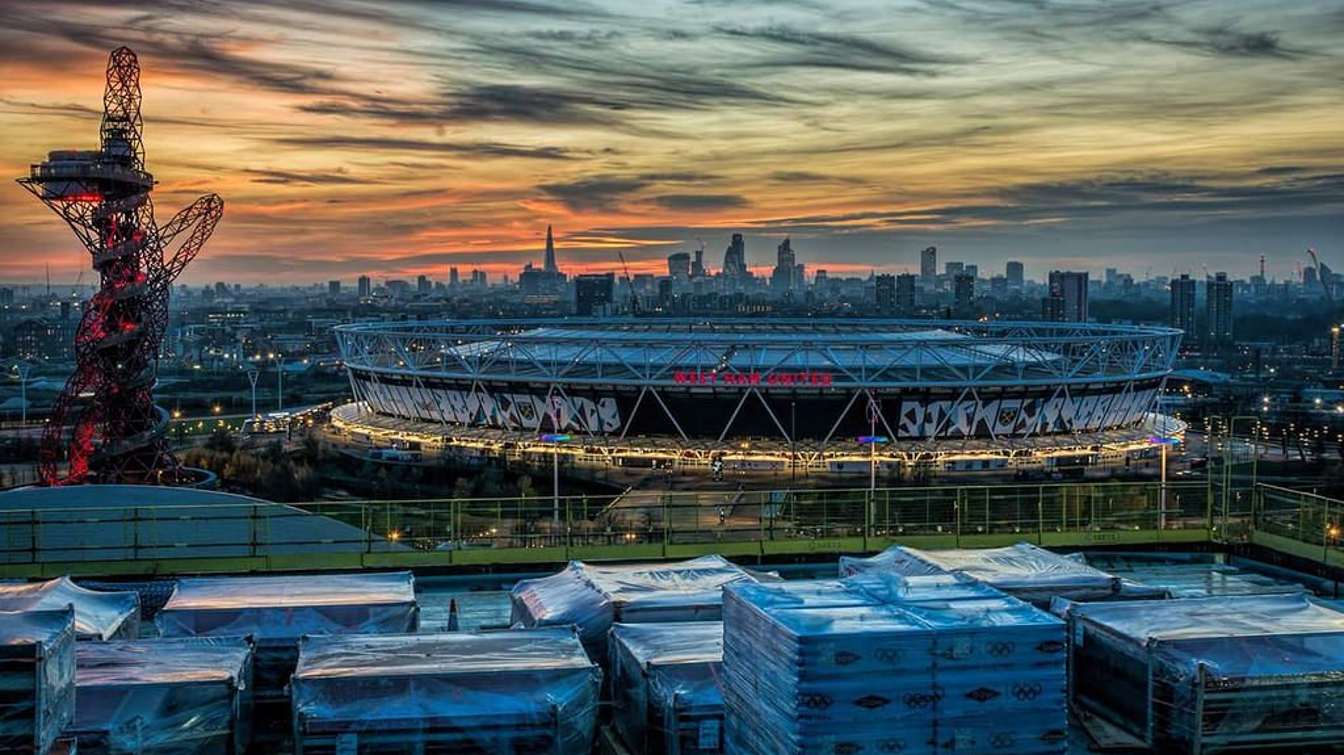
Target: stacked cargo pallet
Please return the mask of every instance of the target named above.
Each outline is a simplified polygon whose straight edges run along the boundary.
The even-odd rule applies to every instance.
[[[1103,600],[1115,597],[1120,592],[1121,580],[1081,561],[1057,554],[1028,543],[1019,543],[1009,547],[985,549],[956,549],[929,551],[899,545],[867,558],[842,556],[840,560],[840,577],[870,572],[882,572],[911,576],[959,573],[978,579],[1013,596],[1041,607],[1048,607],[1054,596],[1077,601]]]
[[[303,576],[182,578],[155,620],[162,637],[252,637],[256,643],[255,670],[256,700],[268,702],[284,698],[284,690],[297,661],[299,638],[304,635],[406,633],[418,629],[418,607],[414,592],[414,578],[409,572]]]
[[[614,723],[627,750],[640,755],[708,755],[722,752],[724,709],[720,686],[723,630],[721,622],[690,622],[671,624],[616,624],[611,631],[610,657]]]
[[[724,592],[724,695],[727,717],[726,752],[768,755],[851,752],[1062,753],[1067,750],[1065,623],[1019,600],[954,575],[904,579],[875,575],[854,580],[730,585]]]
[[[75,645],[76,641],[74,611],[68,608],[64,610],[46,611],[0,612],[0,751],[46,753],[52,748],[61,732],[73,717],[74,703]]]
[[[300,661],[292,681],[295,754],[373,752],[515,753],[533,755],[589,755],[595,731],[601,673],[587,656],[572,627],[475,634],[441,634],[326,637],[305,637],[300,644]]]
[[[83,640],[133,639],[138,636],[140,621],[140,609],[138,593],[131,591],[100,591],[87,589],[76,584],[67,576],[41,582],[0,584],[0,611],[27,611],[60,610],[73,605],[77,638]]]
[[[252,646],[245,638],[195,638],[79,643],[76,650],[77,663],[75,720],[67,731],[77,739],[80,753],[190,753],[201,752],[241,755],[250,743]]]
[[[1198,753],[1275,747],[1285,751],[1344,745],[1344,614],[1300,594],[1288,595],[1086,604],[1072,604],[1067,610],[1071,641],[1071,688],[1076,708],[1099,717],[1157,750]]]
[[[592,658],[605,662],[608,632],[614,623],[656,623],[702,621],[718,621],[721,617],[723,587],[729,584],[755,581],[759,578],[719,556],[707,556],[683,562],[603,566],[572,562],[563,571],[547,577],[520,581],[511,592],[512,622],[525,627],[577,625],[582,640]]]

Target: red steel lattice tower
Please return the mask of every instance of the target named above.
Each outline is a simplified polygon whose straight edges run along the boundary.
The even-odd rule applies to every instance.
[[[223,202],[215,193],[201,197],[162,226],[157,226],[150,194],[155,180],[144,168],[138,59],[130,49],[122,47],[110,53],[98,150],[56,150],[18,182],[59,215],[88,250],[101,285],[86,307],[75,335],[75,369],[57,400],[43,438],[40,459],[42,479],[48,485],[88,482],[156,484],[175,484],[187,481],[165,438],[169,414],[152,401],[160,348],[167,327],[169,295],[173,282],[209,238],[222,215]]]

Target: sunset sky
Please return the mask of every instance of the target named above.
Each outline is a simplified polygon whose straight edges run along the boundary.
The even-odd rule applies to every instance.
[[[1312,245],[1338,270],[1344,263],[1344,1],[1230,0],[640,0],[453,0],[394,3],[293,0],[270,2],[0,2],[0,174],[17,179],[50,149],[94,147],[107,52],[124,43],[141,55],[147,165],[161,182],[154,194],[160,221],[204,191],[221,193],[227,206],[221,228],[183,280],[308,283],[368,274],[377,279],[482,267],[496,277],[540,256],[547,223],[555,225],[562,269],[614,269],[618,249],[640,270],[662,269],[665,255],[705,243],[707,263],[718,269],[731,232],[745,232],[752,267],[773,265],[775,245],[787,234],[808,269],[915,271],[922,246],[998,273],[1007,258],[1023,259],[1031,278],[1054,266],[1093,270],[1116,265],[1137,275],[1224,269],[1245,277],[1265,253],[1273,276],[1290,276]],[[50,262],[53,279],[71,281],[89,260],[57,218],[10,180],[0,185],[0,281],[38,280]]]

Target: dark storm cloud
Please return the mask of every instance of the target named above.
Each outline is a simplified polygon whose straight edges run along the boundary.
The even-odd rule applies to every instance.
[[[800,104],[797,100],[753,85],[739,77],[707,71],[691,62],[673,64],[630,53],[618,53],[604,49],[588,49],[581,45],[541,45],[534,42],[516,42],[501,36],[474,39],[470,45],[482,65],[496,67],[500,72],[514,76],[518,70],[551,77],[569,91],[589,92],[605,106],[617,110],[657,110],[696,111],[736,104]]]
[[[5,111],[26,114],[32,114],[64,116],[81,119],[94,119],[101,118],[103,111],[88,106],[72,103],[47,104],[19,101],[7,98],[0,98],[0,107]]]
[[[682,171],[669,171],[667,172],[653,172],[643,173],[638,176],[640,180],[651,182],[684,183],[693,183],[711,181],[721,179],[718,175],[706,172]]]
[[[749,224],[773,232],[817,233],[933,226],[953,227],[987,223],[1015,225],[1043,222],[1088,224],[1107,223],[1130,224],[1135,217],[1143,218],[1145,223],[1160,223],[1179,217],[1237,217],[1313,215],[1335,211],[1344,206],[1344,173],[1324,173],[1253,185],[1224,185],[1192,178],[1157,176],[1116,177],[1076,181],[1027,184],[995,192],[990,202],[949,203],[928,208],[876,210],[834,214],[820,214],[761,219]]]
[[[252,180],[256,183],[314,185],[353,185],[379,183],[369,179],[365,179],[350,175],[343,170],[339,170],[332,172],[298,172],[262,169],[248,169],[243,172],[257,177]]]
[[[1279,33],[1274,31],[1244,32],[1230,26],[1193,30],[1186,36],[1146,36],[1140,37],[1145,41],[1171,46],[1211,56],[1222,56],[1242,58],[1271,58],[1289,60],[1306,55],[1304,51],[1287,48],[1281,44]]]
[[[55,65],[64,65],[70,54],[67,45],[76,45],[98,55],[121,45],[130,45],[140,57],[157,59],[173,68],[233,80],[246,86],[293,94],[331,94],[339,91],[335,74],[320,68],[292,63],[265,60],[229,52],[225,44],[252,41],[242,35],[208,32],[182,32],[158,26],[153,17],[145,17],[138,25],[108,26],[56,18],[38,10],[34,12],[14,11],[7,15],[0,31],[0,58],[38,62],[49,61]]]
[[[402,138],[356,137],[336,137],[316,136],[312,137],[284,137],[270,140],[274,143],[284,146],[402,152],[436,152],[467,157],[490,158],[520,158],[550,160],[567,160],[577,158],[576,154],[559,147],[536,147],[486,142],[464,143]]]
[[[669,194],[652,197],[652,201],[661,207],[672,210],[710,210],[727,209],[745,206],[750,203],[745,197],[735,194]]]
[[[608,177],[592,177],[569,182],[543,184],[537,188],[547,196],[560,202],[570,209],[577,212],[594,211],[608,211],[617,209],[621,203],[646,186],[649,182],[634,178]]]
[[[587,124],[614,125],[619,122],[606,111],[622,110],[622,104],[581,92],[536,86],[478,84],[431,99],[420,99],[362,95],[301,104],[298,110],[317,114],[362,117],[399,123],[438,125],[443,124],[498,121],[546,124]]]
[[[929,10],[959,17],[971,23],[1039,30],[1046,29],[1113,29],[1120,25],[1168,19],[1172,9],[1188,4],[1188,0],[1112,0],[1080,3],[1067,0],[922,0],[923,5]]]
[[[774,171],[766,177],[770,180],[782,183],[830,183],[863,184],[863,180],[855,177],[847,176],[835,176],[811,171],[797,170]]]
[[[865,36],[800,30],[786,26],[778,25],[758,28],[720,27],[716,31],[731,38],[759,43],[766,47],[783,48],[785,55],[745,62],[746,67],[765,68],[811,67],[898,73],[908,75],[933,75],[936,67],[958,61],[949,57],[879,42]]]

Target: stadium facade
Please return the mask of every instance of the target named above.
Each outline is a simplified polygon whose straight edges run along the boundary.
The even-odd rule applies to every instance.
[[[335,330],[356,401],[335,411],[332,422],[351,439],[433,454],[478,456],[560,452],[587,463],[645,466],[662,461],[681,467],[710,466],[866,471],[873,455],[883,464],[935,471],[1103,463],[1151,450],[1154,436],[1179,434],[1180,425],[1156,413],[1157,403],[1178,349],[1181,332],[1169,328],[1069,323],[846,319],[661,319],[499,320],[359,323]],[[543,436],[566,434],[559,448]]]

